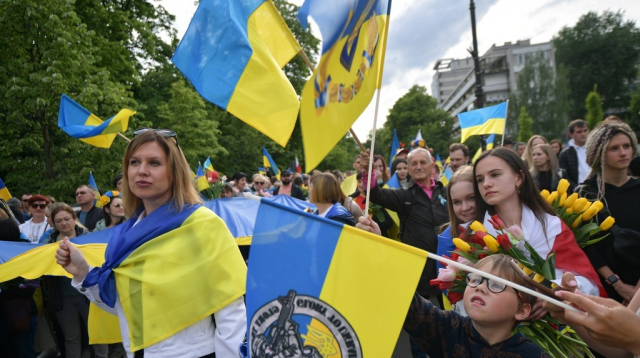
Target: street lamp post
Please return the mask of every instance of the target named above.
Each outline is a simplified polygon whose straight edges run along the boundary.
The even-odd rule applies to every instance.
[[[473,43],[473,47],[472,51],[470,51],[474,61],[476,84],[475,94],[476,98],[475,104],[477,109],[484,108],[484,95],[482,85],[482,72],[480,66],[478,51],[476,28],[475,13],[475,5],[473,0],[470,0],[470,8]],[[481,135],[482,151],[486,150],[486,139],[485,135]]]

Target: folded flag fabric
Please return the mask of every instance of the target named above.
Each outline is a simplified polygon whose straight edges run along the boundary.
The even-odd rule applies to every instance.
[[[247,335],[251,357],[284,356],[284,348],[293,349],[310,357],[391,357],[426,259],[424,251],[313,215],[283,207],[274,202],[263,201],[258,211],[247,281]]]
[[[100,199],[101,197],[100,192],[92,172],[90,172],[89,180],[88,185],[93,191],[94,195],[94,205],[97,207],[102,207],[102,205]]]
[[[508,105],[508,101],[496,105],[458,114],[458,118],[461,131],[461,142],[463,143],[468,138],[473,135],[494,134],[504,134],[504,130],[506,119]]]
[[[9,191],[6,187],[4,183],[0,177],[0,198],[5,199],[3,200],[7,201],[12,198],[12,197]]]
[[[61,99],[59,113],[58,126],[65,132],[73,137],[91,145],[102,148],[110,148],[118,132],[125,132],[128,128],[129,118],[137,112],[127,109],[123,109],[116,115],[103,122],[102,120],[84,108],[63,93]]]
[[[389,0],[354,1],[334,0],[306,0],[299,10],[298,18],[304,29],[308,27],[308,17],[312,17],[318,26],[322,36],[322,52],[320,61],[315,71],[303,88],[300,112],[301,127],[305,153],[305,167],[308,172],[314,169],[347,132],[352,125],[369,104],[376,89],[380,88],[390,7]]]
[[[358,182],[356,173],[344,179],[346,180],[344,180],[342,184],[341,183],[341,188],[343,192],[346,196],[348,196],[352,194],[356,191]]]
[[[495,134],[491,134],[486,140],[486,149],[489,150],[493,149],[494,148],[495,136],[496,136]]]
[[[297,118],[300,104],[297,94],[282,69],[299,51],[300,47],[276,8],[270,0],[202,0],[173,56],[172,61],[189,80],[202,97],[222,108],[269,137],[284,147],[292,134]]]
[[[238,245],[249,245],[251,244],[258,211],[262,201],[271,201],[287,207],[302,211],[314,211],[317,207],[313,204],[285,195],[276,195],[278,196],[267,197],[256,200],[241,197],[233,198],[225,198],[212,200],[205,202],[205,206],[221,217],[236,240]]]
[[[393,130],[393,137],[391,149],[391,153],[389,163],[389,169],[391,172],[392,168],[393,162],[394,161],[397,154],[398,149],[400,149],[400,145],[397,137],[397,133],[395,127]]]
[[[387,180],[386,186],[388,186],[388,188],[395,189],[400,189],[400,185],[397,173],[394,173],[388,181]]]

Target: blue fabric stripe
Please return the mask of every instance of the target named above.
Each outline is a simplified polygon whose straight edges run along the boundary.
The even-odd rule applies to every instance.
[[[266,303],[286,295],[292,288],[301,294],[319,297],[336,247],[341,234],[343,225],[269,201],[263,200],[258,212],[249,261],[246,302],[247,308],[247,318],[250,322],[254,312]],[[294,317],[300,328],[301,333],[306,333],[306,327],[312,320],[308,317]]]
[[[231,97],[240,78],[253,52],[247,36],[247,23],[250,16],[259,6],[263,4],[265,0],[202,0],[199,5],[184,36],[180,42],[171,60],[189,80],[200,94],[207,100],[226,110]]]
[[[88,126],[84,124],[92,113],[84,108],[63,93],[61,99],[59,113],[58,126],[68,134],[75,138],[88,138],[97,136],[103,134],[104,130],[109,126],[113,117],[96,126]]]
[[[376,16],[383,15],[388,15],[390,10],[390,1],[386,0],[377,0],[371,7],[367,7],[368,1],[357,1],[355,10],[351,7],[352,1],[338,0],[306,0],[300,8],[297,17],[304,29],[308,28],[308,16],[312,17],[318,26],[322,35],[323,45],[322,53],[323,55],[331,49],[335,43],[345,36],[349,36],[355,27],[363,24],[366,20],[370,19],[374,11]],[[353,16],[349,16],[353,11]],[[364,19],[359,19],[364,15]]]
[[[458,114],[459,124],[460,122],[460,128],[463,129],[481,125],[489,120],[494,119],[505,119],[507,112],[507,102],[500,103],[502,104]]]

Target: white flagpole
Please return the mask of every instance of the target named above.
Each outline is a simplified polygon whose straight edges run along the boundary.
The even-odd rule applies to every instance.
[[[369,208],[370,189],[371,185],[370,184],[372,172],[372,168],[374,156],[373,151],[375,147],[376,131],[377,119],[378,115],[379,103],[381,89],[377,89],[376,102],[374,115],[374,119],[372,136],[371,147],[371,151],[369,156],[368,171],[368,184],[366,188],[366,194],[364,214],[366,216],[368,216]],[[375,182],[374,185],[378,185]]]
[[[506,125],[508,114],[508,108],[509,102],[508,98],[506,102],[507,102],[505,114],[505,121],[503,129],[502,139],[501,143],[501,147],[504,146],[504,139],[506,135]]]

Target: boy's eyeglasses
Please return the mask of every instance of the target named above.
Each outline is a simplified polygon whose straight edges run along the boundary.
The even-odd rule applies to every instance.
[[[468,273],[466,279],[467,285],[473,288],[478,287],[484,281],[486,281],[486,285],[489,291],[495,293],[501,293],[505,291],[508,286],[505,284],[489,279],[478,274]],[[514,289],[517,293],[519,292]]]
[[[30,206],[35,209],[38,208],[43,209],[47,207],[47,204],[42,204],[32,203]]]

